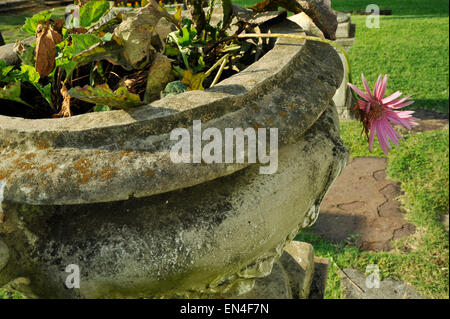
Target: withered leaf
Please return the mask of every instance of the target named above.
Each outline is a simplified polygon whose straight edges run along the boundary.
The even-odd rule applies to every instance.
[[[183,76],[182,83],[186,85],[188,85],[190,90],[204,90],[203,83],[206,77],[205,73],[201,72],[194,75],[192,70],[185,70]]]
[[[55,115],[55,117],[68,117],[72,116],[72,114],[70,106],[70,98],[71,98],[68,92],[68,90],[64,83],[63,84],[60,91],[60,92],[63,98],[62,106],[61,107],[60,112]]]
[[[164,55],[158,53],[155,58],[149,70],[145,95],[145,101],[150,102],[156,100],[160,98],[160,92],[164,90],[165,86],[174,79],[172,72],[171,60]]]
[[[286,17],[288,12],[284,11],[265,11],[261,12],[249,10],[243,8],[237,5],[233,4],[233,14],[239,22],[244,22],[251,25],[260,25],[278,17]]]
[[[179,23],[166,11],[153,0],[146,6],[132,11],[122,13],[122,22],[115,28],[114,33],[110,41],[93,46],[89,49],[84,51],[74,58],[74,61],[81,63],[105,59],[114,64],[120,65],[127,70],[144,69],[153,58],[157,51],[151,42],[163,43],[165,39],[159,39],[159,41],[155,41],[155,36],[159,36],[157,28],[158,23],[164,18],[167,22]],[[163,46],[161,46],[160,50],[164,50]],[[170,28],[170,23],[167,27]]]
[[[45,22],[38,25],[36,29],[36,35],[37,39],[35,52],[36,58],[35,67],[37,71],[41,77],[46,77],[52,72],[55,67],[56,45],[62,41],[62,35],[54,30],[49,22]]]
[[[69,90],[69,93],[71,96],[86,102],[97,104],[105,105],[118,108],[125,109],[138,106],[144,104],[140,99],[139,95],[132,93],[128,92],[125,87],[119,87],[116,91],[112,91],[107,84],[104,84],[93,87],[87,85],[82,88],[80,87],[75,87]]]

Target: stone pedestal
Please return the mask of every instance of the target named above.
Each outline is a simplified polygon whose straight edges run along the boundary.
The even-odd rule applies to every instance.
[[[311,287],[322,286],[312,281],[315,276],[315,265],[317,260],[314,256],[314,249],[310,244],[303,242],[293,241],[286,246],[279,260],[274,265],[270,275],[256,280],[254,288],[248,293],[239,297],[239,299],[308,299]]]

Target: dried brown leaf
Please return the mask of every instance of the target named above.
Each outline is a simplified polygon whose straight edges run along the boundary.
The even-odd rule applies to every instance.
[[[145,101],[150,102],[160,98],[160,92],[164,90],[165,86],[170,82],[173,81],[174,77],[172,73],[172,69],[171,60],[164,55],[157,53],[152,65],[149,70],[146,89],[145,96]]]
[[[63,82],[63,86],[61,88],[60,92],[63,98],[63,100],[61,108],[59,112],[60,113],[55,114],[55,117],[61,118],[62,117],[68,117],[72,116],[72,113],[70,107],[70,100],[71,96],[69,95],[68,90],[64,83]]]
[[[38,25],[36,29],[36,38],[37,38],[35,54],[36,56],[36,61],[35,66],[36,70],[42,78],[48,76],[53,70],[55,66],[56,49],[56,45],[62,41],[62,35],[54,30],[49,22],[45,22]]]

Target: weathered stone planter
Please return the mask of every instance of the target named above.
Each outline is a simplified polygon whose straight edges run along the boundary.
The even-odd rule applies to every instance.
[[[29,278],[34,292],[41,297],[99,298],[104,297],[200,297],[235,296],[251,289],[254,278],[269,275],[273,262],[280,256],[284,246],[302,229],[315,221],[324,195],[345,164],[348,152],[340,140],[337,115],[332,98],[343,77],[342,64],[336,51],[327,45],[290,39],[279,39],[275,47],[260,60],[242,72],[205,91],[192,91],[166,98],[128,112],[118,111],[87,114],[70,118],[31,120],[0,116],[0,198],[3,217],[0,221],[0,249],[0,286],[12,279],[21,276]],[[171,130],[178,127],[192,127],[192,120],[201,120],[203,128],[267,127],[279,128],[278,172],[270,175],[259,174],[259,164],[174,164],[168,155],[174,142],[169,139]],[[67,289],[64,284],[68,275],[64,270],[71,263],[80,267],[80,289]],[[294,23],[287,21],[273,28],[272,32],[301,32]]]

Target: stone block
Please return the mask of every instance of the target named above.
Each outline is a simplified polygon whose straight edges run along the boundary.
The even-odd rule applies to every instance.
[[[293,297],[295,299],[304,299],[308,298],[309,293],[314,271],[314,250],[311,244],[303,242],[293,241],[284,248],[284,252],[280,258],[280,262],[287,273],[289,278]]]
[[[346,269],[343,270],[348,277],[353,281],[353,283],[342,274],[341,284],[343,288],[343,294],[345,299],[422,299],[421,295],[409,285],[403,282],[390,279],[382,279],[377,286],[373,281],[369,286],[367,283],[368,276],[355,269]],[[356,288],[356,284],[360,289]]]
[[[324,299],[325,292],[328,273],[329,265],[329,259],[320,257],[314,257],[314,274],[310,290],[309,299]]]
[[[238,297],[240,299],[307,299],[309,294],[314,271],[314,252],[313,248],[309,243],[293,241],[286,246],[280,258],[273,266],[272,272],[269,276],[261,278],[255,280],[255,284],[253,290],[246,294]]]

